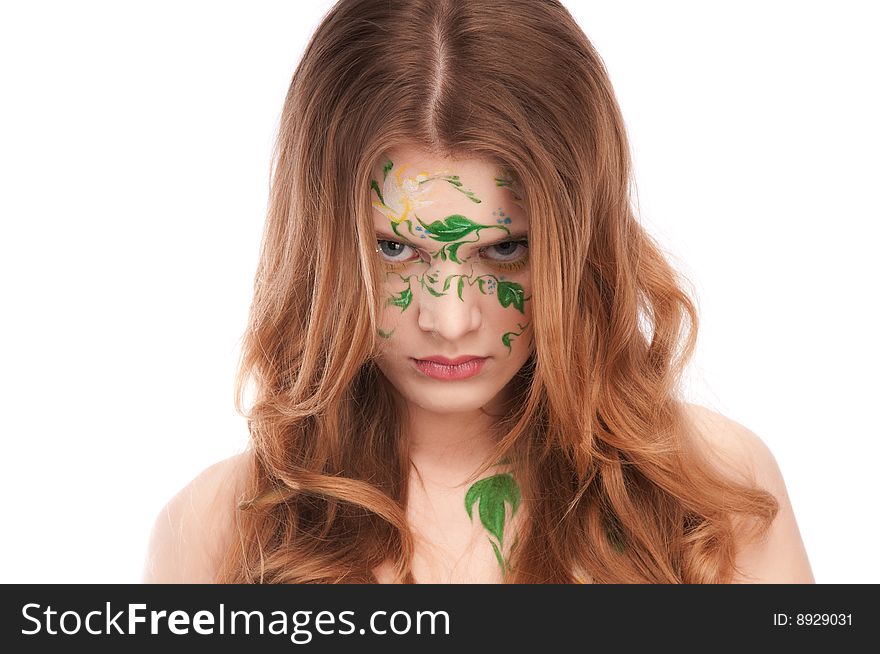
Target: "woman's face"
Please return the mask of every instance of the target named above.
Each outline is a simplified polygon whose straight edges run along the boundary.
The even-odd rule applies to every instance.
[[[376,166],[370,186],[378,253],[384,273],[382,292],[385,297],[378,330],[382,346],[379,367],[405,400],[433,412],[471,411],[487,405],[503,390],[527,360],[532,348],[531,288],[527,236],[529,221],[516,180],[499,166],[476,160],[448,160],[434,158],[418,149],[395,148]]]

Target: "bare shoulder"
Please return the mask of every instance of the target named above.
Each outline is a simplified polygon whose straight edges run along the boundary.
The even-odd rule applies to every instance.
[[[217,462],[201,472],[167,502],[156,518],[151,532],[143,578],[144,583],[212,583],[222,553],[234,534],[234,508],[239,495],[243,491],[253,458],[251,452],[247,451]]]
[[[706,407],[694,404],[685,404],[688,417],[695,426],[707,454],[733,479],[756,485],[773,494],[779,503],[779,511],[765,539],[759,542],[746,544],[739,548],[736,562],[742,573],[733,580],[739,583],[814,583],[814,579],[783,476],[776,459],[767,445],[757,434],[738,422]]]
[[[762,472],[765,477],[770,473],[778,470],[775,459],[766,444],[752,431],[743,425],[709,408],[688,402],[685,407],[688,418],[696,428],[697,446],[726,473],[740,481],[755,483]]]

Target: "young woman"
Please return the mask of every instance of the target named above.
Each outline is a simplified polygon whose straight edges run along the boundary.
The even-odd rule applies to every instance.
[[[743,425],[681,399],[680,377],[696,343],[695,306],[653,239],[639,225],[629,204],[630,159],[623,121],[602,61],[568,12],[556,0],[340,0],[319,25],[290,84],[278,137],[270,205],[239,379],[238,407],[247,415],[251,438],[248,450],[206,469],[164,507],[153,529],[145,579],[154,582],[359,583],[614,583],[812,582],[812,574],[780,471],[764,443]],[[243,397],[249,383],[254,395],[245,412]]]

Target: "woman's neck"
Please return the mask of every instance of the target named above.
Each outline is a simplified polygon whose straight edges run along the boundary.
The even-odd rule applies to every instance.
[[[410,418],[407,431],[409,436],[408,445],[410,460],[425,481],[447,486],[462,484],[487,461],[496,443],[492,431],[493,417],[479,411],[467,413],[448,413],[438,414],[415,407],[410,409]]]

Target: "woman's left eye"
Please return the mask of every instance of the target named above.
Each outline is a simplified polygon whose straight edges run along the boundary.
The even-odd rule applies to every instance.
[[[495,257],[486,257],[492,261],[502,263],[517,261],[525,257],[528,253],[528,240],[520,240],[518,241],[508,241],[494,244],[482,249],[481,253],[493,252],[501,256]]]

